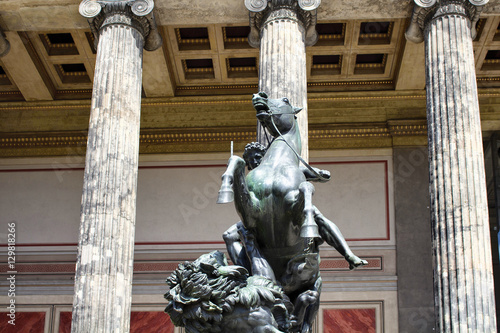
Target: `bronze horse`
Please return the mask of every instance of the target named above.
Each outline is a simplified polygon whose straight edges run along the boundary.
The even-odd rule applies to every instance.
[[[336,225],[324,217],[312,203],[314,187],[308,180],[329,180],[329,172],[310,167],[297,153],[301,151],[301,140],[295,114],[301,110],[290,105],[287,99],[270,99],[265,93],[261,92],[254,95],[252,100],[259,121],[273,138],[259,165],[245,175],[245,160],[235,155],[229,159],[227,169],[222,178],[222,186],[219,195],[218,203],[227,203],[234,200],[236,208],[242,222],[230,228],[224,235],[230,257],[235,264],[247,267],[253,274],[268,277],[282,286],[286,294],[295,305],[293,324],[291,331],[305,333],[310,332],[312,323],[319,307],[319,294],[321,290],[321,278],[319,274],[319,245],[325,241],[343,255],[349,263],[351,269],[368,263],[353,254]],[[306,168],[301,167],[301,159]]]

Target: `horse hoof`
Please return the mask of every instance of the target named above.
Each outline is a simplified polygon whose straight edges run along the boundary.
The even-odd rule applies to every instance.
[[[232,189],[224,189],[224,188],[219,191],[219,193],[217,203],[217,204],[221,204],[233,202],[234,200],[234,193]]]
[[[301,229],[300,236],[303,238],[318,238],[320,237],[318,229],[318,226],[314,223],[310,224],[307,224],[303,225]]]

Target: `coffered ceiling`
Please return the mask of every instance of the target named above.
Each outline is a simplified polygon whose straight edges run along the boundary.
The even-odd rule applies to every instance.
[[[399,142],[403,144],[425,144],[425,66],[423,45],[407,42],[404,37],[412,7],[410,2],[396,2],[390,11],[383,11],[389,4],[370,3],[363,9],[342,3],[336,9],[330,4],[323,4],[318,12],[318,43],[307,48],[310,138],[311,149],[366,147],[389,147]],[[193,1],[190,6],[155,1],[157,18],[164,42],[162,48],[152,52],[144,51],[143,70],[143,87],[142,152],[194,152],[223,150],[228,140],[235,140],[237,147],[255,136],[255,119],[248,97],[258,89],[259,50],[248,46],[248,17],[242,1],[227,0],[221,3],[219,10],[233,16],[220,16],[210,7],[200,14],[194,12],[207,2]],[[6,1],[0,2],[0,22],[12,47],[8,55],[0,59],[0,153],[4,156],[82,154],[73,149],[68,152],[60,147],[84,146],[96,56],[95,40],[84,19],[77,12],[79,1],[61,0],[35,5],[34,0]],[[490,1],[489,7],[477,25],[478,34],[474,41],[477,79],[481,99],[485,134],[500,127],[500,108],[496,101],[500,94],[500,16],[494,16],[498,6],[497,1]],[[42,147],[59,147],[63,150],[41,152]],[[233,14],[238,7],[244,14]],[[371,8],[373,16],[363,12]],[[180,14],[191,15],[182,20]]]
[[[165,97],[174,96],[248,93],[257,90],[259,50],[249,47],[247,40],[249,26],[212,24],[213,25],[161,26],[164,43],[163,49],[153,52],[154,56],[145,51],[144,76],[144,97]],[[307,48],[307,67],[309,91],[314,92],[364,90],[394,90],[396,81],[406,73],[400,71],[405,44],[404,31],[407,23],[406,19],[372,20],[321,21],[317,25],[319,40],[317,44]],[[8,36],[21,41],[22,51],[30,62],[29,67],[18,59],[0,59],[0,99],[5,101],[26,100],[79,99],[90,98],[96,54],[94,36],[87,29],[76,30],[56,30],[8,32]],[[478,23],[478,35],[474,42],[478,78],[481,86],[500,87],[500,48],[499,17],[482,18]],[[27,69],[36,70],[36,76],[41,78],[50,94],[39,97],[17,82],[22,81],[15,76],[33,75]],[[422,81],[422,75],[414,79]]]

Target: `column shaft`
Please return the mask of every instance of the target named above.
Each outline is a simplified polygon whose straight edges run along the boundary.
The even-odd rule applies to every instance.
[[[435,301],[439,332],[496,332],[496,327],[492,274],[492,267],[483,152],[470,21],[461,5],[449,3],[450,8],[440,9],[444,13],[449,10],[449,14],[437,15],[428,23],[424,34],[426,46],[427,106],[430,176],[431,209],[433,230]]]
[[[89,130],[82,202],[80,236],[75,285],[75,295],[73,309],[72,332],[129,332],[132,283],[136,196],[138,165],[141,97],[143,37],[139,31],[127,25],[107,25],[100,32],[95,73]]]
[[[289,19],[285,19],[281,18],[267,22],[262,29],[261,33],[259,71],[259,91],[263,91],[267,93],[270,98],[278,98],[287,97],[292,105],[303,108],[298,115],[298,122],[301,134],[302,146],[301,156],[308,161],[308,132],[307,89],[306,54],[304,38],[304,29],[297,20],[296,15],[293,11],[289,11]],[[263,143],[263,137],[258,137],[259,141]]]

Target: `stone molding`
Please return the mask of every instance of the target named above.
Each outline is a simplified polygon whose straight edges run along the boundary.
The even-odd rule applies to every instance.
[[[268,23],[281,20],[290,20],[295,21],[303,26],[305,30],[305,42],[306,46],[312,46],[317,42],[318,36],[315,29],[317,20],[317,10],[322,0],[245,0],[245,5],[249,12],[249,18],[251,30],[248,39],[251,46],[257,48],[260,46],[260,33],[262,28]]]
[[[475,26],[484,7],[490,0],[414,0],[415,4],[412,15],[410,24],[405,34],[407,40],[416,43],[420,43],[424,41],[424,35],[423,33],[428,23],[442,16],[457,15],[467,17],[471,24],[471,36],[474,40],[477,32]]]
[[[1,29],[0,31],[0,57],[2,57],[8,54],[10,50],[10,44],[8,40],[6,38],[5,34]]]
[[[110,0],[83,0],[79,8],[80,14],[88,20],[91,30],[95,37],[96,49],[101,30],[110,25],[122,25],[129,26],[139,31],[144,38],[145,42],[144,47],[146,50],[151,51],[158,49],[162,44],[162,39],[157,27],[153,11],[154,7],[154,0],[120,0],[116,1]]]
[[[379,123],[343,124],[323,124],[310,126],[309,134],[311,149],[330,148],[353,148],[353,143],[348,140],[358,140],[355,147],[389,147],[397,143],[390,144],[392,140],[405,138],[407,146],[427,141],[427,127],[425,119],[410,119],[408,120],[393,120]],[[226,151],[228,142],[234,141],[237,147],[255,139],[256,133],[254,125],[232,129],[220,127],[209,129],[203,128],[192,128],[184,130],[174,129],[142,129],[140,136],[140,153],[156,153],[189,152],[193,153]],[[87,141],[87,133],[83,131],[67,131],[69,132],[37,133],[19,133],[0,136],[0,157],[45,156],[85,156],[85,148]],[[377,143],[377,139],[390,140]],[[348,141],[338,141],[343,139]]]

